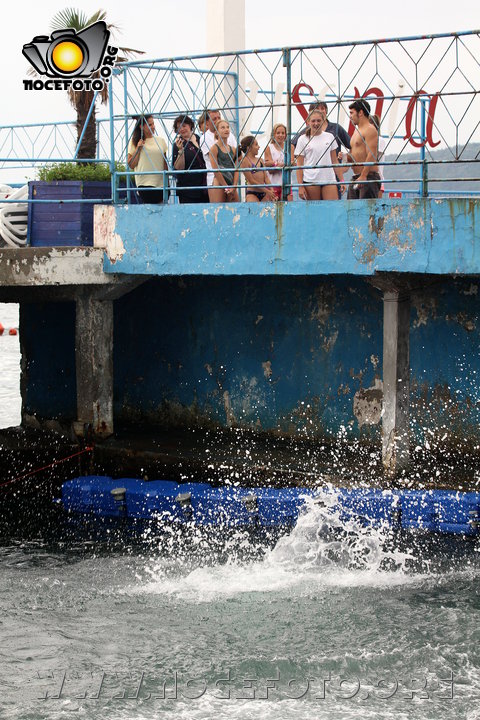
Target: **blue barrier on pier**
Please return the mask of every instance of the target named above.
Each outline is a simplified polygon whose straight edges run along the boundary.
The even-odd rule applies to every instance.
[[[480,493],[443,490],[401,490],[385,491],[368,488],[341,489],[323,488],[273,488],[265,487],[247,488],[230,486],[214,487],[205,483],[180,484],[167,480],[145,481],[129,478],[115,479],[99,476],[85,476],[66,482],[62,488],[62,503],[67,512],[101,518],[123,518],[185,523],[190,521],[200,525],[227,527],[254,526],[268,528],[294,525],[305,506],[307,498],[325,507],[327,512],[338,513],[343,520],[355,519],[365,525],[384,526],[399,529],[468,535],[476,535],[480,524]]]

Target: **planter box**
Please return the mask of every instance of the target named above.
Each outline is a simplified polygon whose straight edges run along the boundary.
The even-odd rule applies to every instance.
[[[28,244],[35,247],[56,246],[93,246],[93,210],[94,202],[63,203],[62,200],[94,200],[111,198],[111,183],[95,181],[33,181],[28,183],[29,191],[29,199],[48,200],[56,200],[60,202],[42,203],[29,203],[28,210],[28,223],[27,240]]]

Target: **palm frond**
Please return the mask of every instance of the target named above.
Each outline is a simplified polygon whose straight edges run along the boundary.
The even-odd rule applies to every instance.
[[[93,24],[99,21],[106,21],[106,11],[100,9],[95,13],[87,20],[87,24],[88,26]],[[114,26],[107,23],[107,27],[110,29],[114,27]]]
[[[53,16],[50,26],[52,31],[68,28],[72,28],[77,31],[81,30],[87,26],[87,15],[82,10],[71,8],[66,8]]]
[[[108,29],[113,34],[120,31],[119,27],[106,21],[106,11],[100,9],[88,18],[86,13],[80,9],[66,8],[53,16],[50,26],[52,31],[71,28],[78,33],[97,22],[102,21],[106,22]],[[67,93],[69,99],[77,114],[77,125],[78,137],[80,137],[85,121],[86,116],[95,96],[95,92],[86,90],[74,91],[70,88]],[[95,107],[94,107],[91,121],[88,126],[94,128],[88,138],[84,137],[80,151],[84,153],[83,157],[94,157],[96,144],[95,129]],[[144,54],[144,51],[128,48],[119,47],[119,52],[116,62],[125,62],[134,55]],[[109,91],[108,85],[104,85],[103,89],[99,94],[99,98],[102,103],[107,103]],[[36,70],[29,68],[27,74],[37,76]],[[99,77],[98,71],[92,77]],[[114,40],[111,44],[115,44]]]
[[[106,11],[102,9],[97,10],[91,17],[87,17],[86,13],[80,9],[72,8],[66,8],[55,15],[52,19],[50,27],[52,31],[73,28],[77,33],[82,30],[99,21],[106,21]],[[126,48],[120,47],[119,51],[124,57],[117,57],[117,62],[125,62],[134,55],[143,54],[145,52],[131,48]],[[107,29],[113,34],[120,31],[120,27],[112,23],[107,23]]]

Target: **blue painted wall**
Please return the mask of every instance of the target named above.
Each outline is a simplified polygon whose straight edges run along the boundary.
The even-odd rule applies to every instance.
[[[115,422],[133,421],[163,425],[230,425],[302,435],[334,436],[344,427],[349,435],[379,441],[380,415],[361,418],[354,410],[354,397],[362,397],[366,408],[379,402],[378,384],[382,371],[382,334],[383,308],[380,292],[360,278],[340,277],[199,277],[155,278],[115,302],[114,381]],[[413,287],[410,340],[411,372],[411,428],[418,442],[445,437],[478,442],[480,415],[480,332],[479,305],[480,283],[474,278],[429,278]],[[25,355],[24,398],[26,412],[44,418],[75,419],[74,307],[72,303],[21,304],[21,338]]]
[[[358,388],[369,387],[381,373],[382,306],[377,291],[361,280],[312,278],[257,278],[247,277],[219,278],[196,278],[155,279],[117,302],[115,313],[115,413],[118,418],[143,419],[164,423],[236,424],[258,429],[321,434],[336,433],[341,425],[356,425],[352,410],[353,397]]]
[[[433,440],[454,437],[480,445],[480,278],[438,278],[413,290],[410,333],[411,399],[411,425],[415,436],[420,440],[434,444]]]
[[[75,304],[71,302],[47,303],[20,303],[20,337],[23,357],[22,378],[23,412],[30,415],[37,415],[43,419],[54,419],[70,421],[75,418],[76,412],[75,334]]]
[[[105,262],[105,272],[159,275],[309,275],[348,274],[368,276],[387,271],[439,274],[480,274],[480,200],[452,198],[435,200],[430,199],[370,201],[298,202],[272,204],[242,203],[218,205],[115,206],[113,222],[116,252],[121,247],[121,254],[110,253]],[[104,240],[104,225],[98,224],[99,241]]]

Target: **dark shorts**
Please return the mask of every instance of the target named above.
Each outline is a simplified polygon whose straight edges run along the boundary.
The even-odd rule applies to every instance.
[[[381,179],[379,173],[375,172],[369,172],[366,179],[371,182],[355,184],[359,175],[354,175],[348,189],[347,199],[365,199],[378,198],[381,187]]]
[[[137,192],[141,200],[142,204],[156,204],[164,202],[164,193],[163,189],[154,188],[153,186],[141,186],[137,188]],[[166,200],[166,202],[168,198],[168,194]]]
[[[266,195],[266,193],[264,192],[247,189],[246,192],[246,196],[251,195],[253,195],[257,197],[259,201],[263,201]]]

